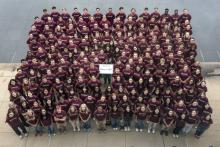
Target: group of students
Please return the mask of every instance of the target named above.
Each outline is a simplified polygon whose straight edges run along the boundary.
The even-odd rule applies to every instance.
[[[121,6],[118,13],[114,14],[111,7],[106,14],[102,14],[99,8],[96,8],[96,13],[92,16],[85,7],[82,14],[75,7],[72,16],[64,9],[60,13],[53,7],[50,13],[44,8],[42,17],[36,17],[29,33],[29,37],[27,41],[29,48],[26,58],[21,60],[21,66],[17,69],[17,73],[15,79],[11,79],[8,88],[10,95],[10,102],[8,111],[6,121],[21,138],[28,135],[26,128],[31,127],[35,128],[36,135],[42,135],[44,128],[48,129],[48,135],[55,135],[55,126],[61,133],[66,130],[68,121],[71,124],[73,131],[91,131],[91,121],[94,120],[99,131],[106,131],[106,125],[110,125],[114,131],[121,130],[130,131],[134,121],[136,131],[141,132],[146,128],[148,133],[155,133],[160,127],[160,134],[168,135],[169,130],[173,129],[173,137],[178,138],[181,131],[185,134],[189,133],[194,127],[196,128],[195,137],[198,138],[207,130],[212,123],[211,115],[212,109],[206,96],[207,89],[206,84],[201,73],[201,68],[199,62],[195,60],[197,53],[196,51],[197,47],[195,40],[192,36],[191,16],[185,8],[182,14],[178,14],[178,9],[171,16],[168,9],[161,15],[156,7],[151,14],[146,7],[139,17],[133,7],[127,16]],[[114,64],[114,73],[111,75],[99,75],[98,64]]]

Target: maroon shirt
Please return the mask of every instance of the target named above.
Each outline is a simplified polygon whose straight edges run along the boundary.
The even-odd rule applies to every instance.
[[[107,114],[108,113],[104,110],[100,112],[97,110],[94,112],[94,116],[96,120],[100,121],[104,121],[106,118]]]

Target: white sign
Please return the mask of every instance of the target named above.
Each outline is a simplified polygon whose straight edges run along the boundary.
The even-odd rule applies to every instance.
[[[99,64],[99,73],[102,74],[113,74],[113,64]]]

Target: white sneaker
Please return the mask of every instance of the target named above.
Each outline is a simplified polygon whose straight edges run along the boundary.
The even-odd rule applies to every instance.
[[[20,137],[18,138],[23,139],[23,136],[21,135],[18,136]]]
[[[119,128],[115,128],[116,132],[118,129]]]
[[[124,131],[127,131],[127,127],[126,128],[125,126]]]
[[[150,133],[151,132],[149,128],[147,132]]]
[[[78,128],[77,131],[80,132],[80,128]]]
[[[179,138],[179,135],[176,135],[176,138]]]
[[[73,131],[74,132],[77,130],[74,128]]]
[[[173,138],[176,138],[176,136],[177,135],[173,134]]]
[[[127,131],[130,131],[130,127],[127,127]]]
[[[143,129],[140,129],[140,132],[143,132]]]
[[[56,136],[56,133],[53,133],[53,136]]]
[[[113,131],[117,130],[115,129],[117,128],[113,128]]]
[[[26,133],[23,135],[26,137],[29,135]]]
[[[139,132],[139,130],[140,129],[136,128],[136,132]]]
[[[155,134],[155,130],[153,128],[152,133]]]

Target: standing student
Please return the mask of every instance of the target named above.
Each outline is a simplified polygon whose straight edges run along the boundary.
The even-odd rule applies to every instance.
[[[74,133],[76,131],[80,131],[79,115],[79,113],[76,107],[77,106],[71,105],[68,112],[69,118],[69,120],[73,128]]]
[[[41,110],[40,118],[40,122],[41,126],[42,126],[41,131],[44,131],[42,130],[44,127],[48,129],[48,136],[51,136],[53,133],[54,137],[56,135],[53,127],[52,117],[53,116],[44,109]]]
[[[25,137],[26,136],[28,135],[27,132],[27,131],[24,125],[19,118],[18,114],[16,112],[10,111],[9,111],[7,115],[6,122],[6,123],[10,124],[9,125],[14,131],[22,140],[23,137],[23,133]]]
[[[176,119],[176,122],[175,127],[173,131],[173,136],[174,138],[178,138],[179,136],[179,134],[182,129],[185,125],[185,116],[186,118],[185,114],[182,114],[181,116]]]
[[[35,128],[35,136],[41,135],[40,136],[42,135],[42,132],[39,130],[41,129],[40,126],[39,120],[39,116],[36,115],[33,110],[29,109],[28,108],[26,115],[26,121],[30,126],[31,127]]]
[[[53,114],[54,118],[54,120],[56,123],[56,125],[58,129],[60,132],[61,133],[63,133],[66,129],[66,121],[67,115],[65,111],[63,110],[62,110],[61,106],[57,105],[55,110]]]
[[[123,119],[124,127],[124,131],[130,131],[132,116],[133,118],[133,113],[130,107],[131,106],[127,106],[123,114]]]
[[[105,131],[106,129],[106,120],[107,114],[106,110],[103,109],[102,106],[98,106],[95,112],[94,111],[94,116],[98,130],[101,131]]]
[[[157,125],[159,124],[160,120],[160,111],[157,107],[150,115],[148,123],[148,133],[151,133],[151,131],[154,135]]]
[[[84,131],[89,132],[91,129],[91,112],[88,108],[86,104],[81,104],[80,108],[79,109],[79,115],[82,126],[84,130]]]
[[[206,117],[203,117],[197,127],[195,135],[195,136],[198,140],[202,134],[208,129],[213,122],[211,118],[211,115],[207,115]]]
[[[162,127],[160,133],[162,136],[164,132],[167,137],[168,135],[168,131],[174,123],[175,122],[175,118],[174,113],[172,110],[169,110],[169,111],[164,117],[162,120]]]
[[[117,106],[118,105],[114,105],[112,108],[111,112],[110,116],[111,114],[111,125],[114,131],[118,130],[120,118],[120,112]]]
[[[197,124],[198,120],[198,115],[196,110],[193,110],[186,118],[186,123],[183,129],[182,128],[183,133],[187,134],[192,130],[193,126]]]
[[[145,123],[147,115],[147,113],[146,106],[144,105],[142,105],[138,111],[137,109],[136,116],[136,121],[137,121],[136,125],[136,129],[137,133],[138,131],[143,132],[144,126],[145,128]]]

